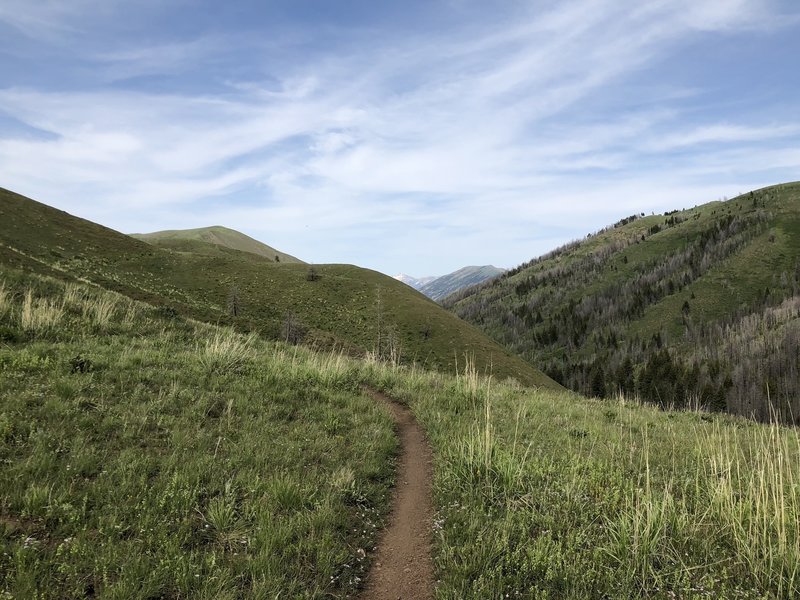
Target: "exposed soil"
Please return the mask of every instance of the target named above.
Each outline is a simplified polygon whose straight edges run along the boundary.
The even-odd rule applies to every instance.
[[[433,598],[434,584],[431,550],[431,527],[433,519],[432,491],[432,452],[427,442],[424,432],[408,408],[373,390],[369,390],[370,395],[387,406],[394,419],[401,444],[396,483],[388,525],[380,538],[373,564],[367,578],[366,587],[361,596],[361,600],[421,600]]]

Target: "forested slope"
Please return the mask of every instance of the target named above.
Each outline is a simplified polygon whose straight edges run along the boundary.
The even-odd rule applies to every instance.
[[[443,304],[569,387],[589,395],[635,394],[662,405],[682,406],[693,403],[767,420],[775,410],[786,420],[800,416],[800,382],[797,371],[800,343],[800,321],[798,317],[800,275],[800,183],[791,183],[747,193],[734,199],[658,215],[631,215],[610,227],[522,265],[487,284],[465,290],[446,299]]]

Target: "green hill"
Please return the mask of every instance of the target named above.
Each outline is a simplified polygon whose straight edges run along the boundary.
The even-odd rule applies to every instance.
[[[336,348],[360,357],[369,352],[382,359],[416,363],[452,373],[467,355],[473,357],[478,369],[501,378],[512,377],[528,385],[558,386],[530,365],[416,291],[395,280],[374,271],[348,265],[321,265],[312,267],[299,263],[275,262],[263,256],[197,240],[165,240],[164,245],[178,244],[178,250],[154,246],[5,190],[0,190],[0,264],[66,279],[81,279],[139,300],[164,307],[166,311],[214,323],[232,324],[241,330],[254,330],[274,339],[290,339],[323,348]]]
[[[275,262],[304,263],[293,256],[279,251],[240,232],[221,226],[212,226],[210,227],[181,230],[167,230],[150,233],[136,234],[129,234],[135,238],[159,246],[177,249],[185,248],[191,251],[192,245],[184,243],[198,241],[258,255]]]
[[[608,228],[524,264],[488,284],[471,288],[446,299],[445,305],[570,388],[591,395],[635,394],[666,406],[695,403],[767,420],[775,410],[785,419],[800,418],[800,378],[797,371],[800,324],[797,307],[800,284],[800,183],[790,183],[743,194],[735,199],[657,215],[631,215]]]

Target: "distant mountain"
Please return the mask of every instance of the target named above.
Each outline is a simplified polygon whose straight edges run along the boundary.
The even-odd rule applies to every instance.
[[[135,238],[157,246],[178,250],[196,251],[190,242],[204,242],[265,257],[274,262],[295,263],[300,263],[304,262],[235,230],[220,226],[211,226],[202,228],[179,230],[167,230],[141,234],[130,234]]]
[[[416,289],[432,299],[438,301],[462,289],[484,282],[505,272],[505,270],[489,265],[484,266],[470,266],[464,267],[452,273],[439,277],[433,278]]]
[[[431,276],[416,278],[402,273],[393,277],[395,279],[404,283],[417,290],[418,290],[427,284],[437,279],[437,276]]]

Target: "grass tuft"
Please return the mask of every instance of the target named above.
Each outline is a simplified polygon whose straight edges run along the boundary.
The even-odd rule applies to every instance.
[[[239,334],[228,328],[216,328],[198,349],[199,355],[199,361],[204,370],[222,373],[235,371],[241,368],[253,357],[252,348],[255,338],[254,334],[247,336]]]
[[[2,318],[6,313],[10,311],[11,307],[11,300],[10,295],[7,289],[4,281],[0,281],[0,318]]]
[[[109,294],[101,294],[95,298],[84,303],[84,309],[94,326],[101,328],[107,327],[112,320],[116,311],[117,301]]]
[[[58,303],[55,299],[41,298],[34,299],[32,290],[28,289],[25,294],[20,315],[20,324],[25,331],[37,334],[49,332],[55,328],[61,321],[64,315],[63,303]]]

